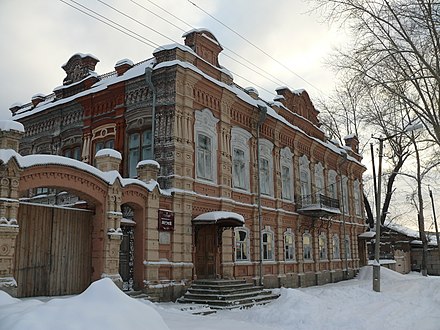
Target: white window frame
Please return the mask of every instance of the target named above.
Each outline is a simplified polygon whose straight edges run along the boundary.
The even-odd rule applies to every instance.
[[[263,261],[274,261],[275,259],[275,250],[274,233],[270,228],[266,228],[262,231],[261,235],[262,239],[262,251],[263,255],[262,257]],[[264,238],[265,235],[268,235],[265,237],[270,238],[269,242],[269,238],[265,243]],[[270,251],[270,256],[269,254]]]
[[[273,152],[272,154],[273,148],[273,143],[266,139],[259,139],[260,159],[259,158],[260,165],[260,192],[264,195],[273,196],[274,186],[273,179]],[[268,164],[266,169],[263,165],[263,162]],[[265,176],[265,170],[267,171]]]
[[[303,260],[306,261],[313,261],[313,242],[312,235],[309,233],[307,232],[302,235],[303,255]],[[308,237],[310,242],[306,247],[305,241],[305,238]]]
[[[293,154],[288,146],[280,150],[280,158],[281,180],[282,185],[281,198],[283,199],[293,201],[294,192],[293,177]],[[283,168],[288,168],[288,176],[285,178]]]
[[[319,194],[326,195],[325,192],[324,173],[324,168],[320,162],[319,162],[314,166],[315,182],[315,193],[317,197],[318,201],[319,199]]]
[[[318,242],[319,258],[322,262],[324,260],[328,260],[328,242],[327,238],[326,233],[321,233],[318,238]]]
[[[251,133],[239,127],[233,127],[231,130],[231,141],[232,163],[233,165],[232,170],[232,174],[233,178],[232,183],[233,188],[249,191],[250,183],[249,175],[250,171],[249,167],[250,161],[250,154],[249,141],[252,136]],[[237,182],[235,177],[237,174],[234,167],[235,163],[234,162],[234,157],[235,155],[234,150],[240,150],[244,152],[244,168],[243,187],[239,187],[239,185],[234,184]]]
[[[248,228],[244,227],[239,227],[234,229],[234,258],[236,262],[250,262],[250,231]],[[240,247],[240,252],[241,250],[246,257],[247,258],[237,258],[237,248]],[[244,232],[246,236],[244,240],[240,240],[240,232]]]
[[[290,228],[288,228],[284,234],[284,260],[288,262],[295,261],[296,261],[296,257],[295,240],[295,236],[292,232]],[[291,238],[291,242],[289,244],[287,241],[288,236],[289,237]]]
[[[351,259],[351,252],[350,239],[349,235],[346,235],[345,238],[346,243],[344,243],[344,250],[346,247],[347,251],[347,259]]]
[[[347,177],[343,175],[341,183],[342,181],[343,198],[342,202],[344,207],[344,214],[348,215],[349,213],[349,200],[348,181],[348,177]]]
[[[307,157],[308,156],[304,155],[300,157],[299,162],[300,181],[300,185],[301,197],[303,201],[303,205],[305,204],[306,205],[311,203],[312,201],[310,200],[306,202],[308,203],[304,203],[305,202],[304,198],[311,195],[311,183],[310,166],[310,162]]]
[[[361,199],[360,184],[358,179],[356,179],[353,184],[354,198],[355,215],[357,216],[361,216]]]
[[[339,236],[336,234],[334,234],[332,238],[332,251],[333,259],[338,260],[342,259],[341,258],[340,251],[340,243]]]
[[[217,183],[217,152],[218,148],[217,125],[219,119],[215,118],[211,111],[208,109],[203,109],[203,110],[195,112],[194,138],[195,142],[195,176],[197,180],[213,183]],[[198,153],[199,147],[199,135],[203,135],[211,139],[211,178],[205,178],[201,176],[198,172],[199,157]]]
[[[337,200],[338,198],[338,194],[337,179],[337,172],[334,170],[329,170],[328,175],[328,181],[327,192],[329,197]]]

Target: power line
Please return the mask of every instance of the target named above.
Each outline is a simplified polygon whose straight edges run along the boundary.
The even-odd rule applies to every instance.
[[[99,16],[99,17],[94,16],[88,12],[69,3],[63,0],[58,0],[65,4],[77,10],[82,13],[87,15],[123,33],[128,36],[149,46],[153,48],[159,47],[159,45],[129,29],[98,13],[85,6],[84,6],[73,0],[70,1],[83,8]],[[108,22],[110,22],[116,25],[113,25]]]
[[[213,19],[220,24],[232,32],[252,46],[274,61],[302,80],[309,85],[314,88],[322,94],[324,94],[320,89],[292,70],[287,66],[275,58],[264,50],[230,27],[225,24],[221,21],[199,6],[191,0],[187,0],[188,2]]]

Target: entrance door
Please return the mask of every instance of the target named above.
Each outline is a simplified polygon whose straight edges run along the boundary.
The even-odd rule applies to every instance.
[[[216,277],[217,249],[217,237],[216,232],[217,226],[213,225],[206,225],[202,226],[196,226],[196,269],[197,277],[201,279],[214,278]]]
[[[127,291],[133,289],[134,261],[134,226],[124,226],[120,225],[123,233],[122,241],[120,246],[119,259],[119,273],[121,276],[123,283],[123,290]]]

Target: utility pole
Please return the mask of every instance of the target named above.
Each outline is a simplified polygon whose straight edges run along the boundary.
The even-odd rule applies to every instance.
[[[436,234],[437,245],[439,252],[439,259],[440,257],[440,241],[439,237],[438,224],[437,224],[435,208],[434,202],[433,195],[432,191],[428,185],[429,193],[429,195],[431,199],[432,209],[433,213],[433,217],[435,226]]]

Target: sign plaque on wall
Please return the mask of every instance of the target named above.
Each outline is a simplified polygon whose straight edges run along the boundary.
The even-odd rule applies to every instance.
[[[158,212],[159,230],[164,231],[173,231],[174,229],[174,214],[172,211],[168,210],[159,209]]]

